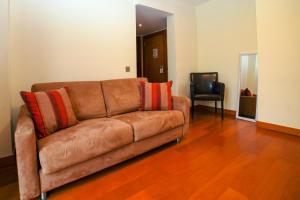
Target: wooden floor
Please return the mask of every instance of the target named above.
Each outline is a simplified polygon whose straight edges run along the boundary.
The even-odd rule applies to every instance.
[[[203,200],[208,199],[232,200],[261,199],[266,200],[287,199],[300,200],[300,137],[286,135],[272,131],[256,128],[255,123],[238,120],[227,116],[222,122],[219,116],[209,113],[197,113],[197,115],[190,125],[189,135],[180,144],[172,143],[139,157],[60,188],[49,193],[48,198],[52,200],[99,199],[103,200],[110,199],[146,200],[161,199],[199,199]],[[0,188],[0,199],[18,199],[18,187],[16,183]]]

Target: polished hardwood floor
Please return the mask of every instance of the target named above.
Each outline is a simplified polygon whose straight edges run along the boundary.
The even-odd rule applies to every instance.
[[[171,143],[140,156],[108,169],[57,189],[49,193],[48,199],[53,200],[98,199],[104,200],[109,199],[147,200],[160,199],[185,199],[189,200],[196,199],[243,200],[252,199],[265,200],[288,199],[295,200],[300,199],[300,137],[283,134],[259,128],[254,123],[235,119],[226,115],[223,122],[218,115],[199,111],[191,122],[189,134],[180,144]],[[18,199],[18,187],[15,183],[0,188],[0,199]]]

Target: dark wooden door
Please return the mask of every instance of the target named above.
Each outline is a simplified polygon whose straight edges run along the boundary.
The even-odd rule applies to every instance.
[[[142,77],[142,59],[141,55],[142,57],[141,52],[141,41],[142,43],[141,37],[136,37],[136,44],[137,60],[137,77]]]
[[[166,82],[168,79],[167,53],[167,45],[166,30],[165,30],[149,35],[145,36],[143,42],[143,63],[144,77],[148,78],[149,82]]]

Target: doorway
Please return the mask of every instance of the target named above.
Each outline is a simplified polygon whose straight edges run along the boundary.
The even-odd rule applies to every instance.
[[[144,77],[148,78],[149,82],[166,82],[168,79],[168,62],[167,39],[167,17],[171,15],[170,13],[152,8],[140,5],[136,5],[136,31],[137,39],[136,37],[137,63],[137,77]]]
[[[256,119],[257,107],[257,96],[258,74],[258,61],[257,54],[255,53],[244,53],[240,55],[239,78],[238,99],[237,118],[244,119],[250,121],[255,121]]]

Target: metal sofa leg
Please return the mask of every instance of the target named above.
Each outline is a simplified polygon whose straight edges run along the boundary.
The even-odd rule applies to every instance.
[[[181,137],[177,137],[176,142],[177,140],[177,144],[181,142]]]
[[[47,200],[47,197],[46,192],[42,192],[44,193],[41,193],[40,198],[40,200]]]

